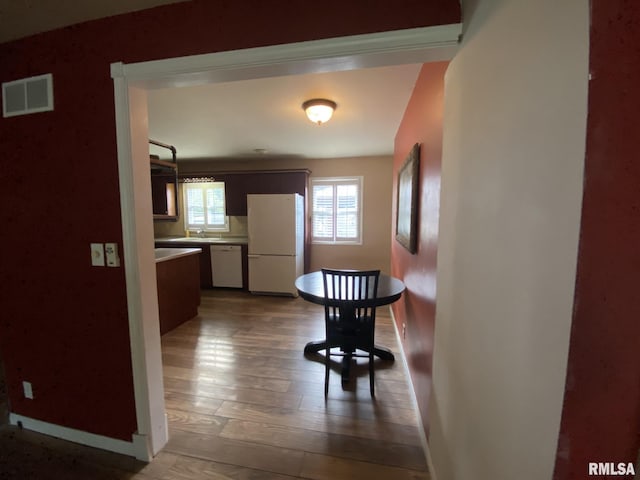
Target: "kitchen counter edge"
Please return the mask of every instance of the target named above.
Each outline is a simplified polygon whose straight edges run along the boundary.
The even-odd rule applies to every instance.
[[[155,248],[155,257],[156,263],[172,260],[181,257],[202,253],[202,248]]]

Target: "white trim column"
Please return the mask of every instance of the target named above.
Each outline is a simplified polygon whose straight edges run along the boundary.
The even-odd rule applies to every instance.
[[[154,250],[148,246],[153,244],[153,232],[150,178],[149,174],[147,113],[146,90],[129,87],[127,80],[121,75],[122,69],[115,65],[111,67],[114,80],[116,123],[124,259],[136,411],[138,444],[146,444],[146,451],[136,453],[138,459],[149,461],[168,441],[168,431],[164,407],[164,398]]]

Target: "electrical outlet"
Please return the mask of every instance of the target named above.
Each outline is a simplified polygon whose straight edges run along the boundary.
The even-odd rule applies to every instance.
[[[91,266],[105,266],[104,247],[102,243],[90,243],[91,253]]]
[[[23,387],[24,397],[28,399],[32,399],[34,398],[32,386],[31,382],[23,381]]]

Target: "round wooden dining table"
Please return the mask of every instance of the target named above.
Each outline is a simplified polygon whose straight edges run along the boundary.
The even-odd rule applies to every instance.
[[[299,276],[295,282],[295,286],[300,296],[307,301],[323,306],[327,303],[324,292],[323,276],[321,271],[316,271]],[[398,300],[405,289],[404,283],[400,280],[394,277],[384,274],[380,274],[379,278],[376,302],[375,306],[382,306],[390,304]],[[315,353],[328,347],[324,339],[307,343],[304,349],[304,354]],[[391,361],[395,360],[393,353],[387,347],[375,345],[373,353],[381,359]]]

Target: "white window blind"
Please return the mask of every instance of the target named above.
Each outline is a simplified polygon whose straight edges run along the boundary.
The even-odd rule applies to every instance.
[[[228,217],[226,216],[225,195],[225,189],[224,182],[207,182],[203,183],[186,183],[183,185],[184,193],[185,215],[185,227],[189,230],[205,230],[228,231]]]
[[[358,244],[362,243],[361,235],[362,213],[362,177],[352,177],[348,178],[312,178],[312,241],[316,243],[351,243]]]

